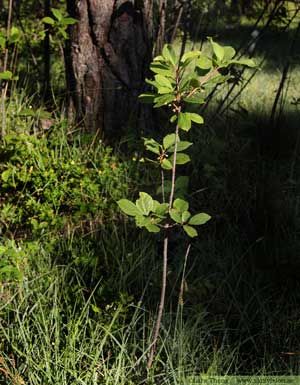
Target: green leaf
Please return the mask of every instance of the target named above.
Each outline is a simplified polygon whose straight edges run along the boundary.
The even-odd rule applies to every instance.
[[[173,123],[177,120],[177,115],[173,115],[172,117],[171,115],[170,122]]]
[[[191,216],[191,213],[188,211],[184,211],[182,214],[182,223],[184,223],[188,221]]]
[[[137,207],[134,203],[126,199],[122,199],[117,202],[117,203],[121,210],[126,214],[130,216],[137,216],[142,215],[142,213]]]
[[[152,224],[147,225],[145,226],[148,231],[153,233],[157,233],[160,232],[160,228],[156,225]]]
[[[180,113],[178,119],[178,124],[179,128],[180,128],[185,131],[189,131],[191,127],[191,119],[189,117],[188,113]]]
[[[242,59],[238,60],[232,60],[228,63],[231,64],[244,65],[252,68],[255,67],[256,67],[256,62],[255,64],[254,60],[250,59]]]
[[[139,97],[138,97],[141,102],[148,104],[152,104],[154,101],[154,99],[157,95],[156,94],[146,93],[144,94],[139,95]]]
[[[4,80],[8,80],[12,79],[13,74],[11,73],[13,72],[6,70],[8,71],[0,72],[0,79]]]
[[[187,113],[190,120],[194,122],[199,124],[203,124],[204,122],[204,121],[203,117],[198,114],[194,113]]]
[[[163,146],[166,150],[167,149],[175,144],[176,136],[175,134],[169,134],[171,135],[166,135],[163,139]]]
[[[168,91],[173,91],[173,87],[172,84],[169,79],[162,75],[158,74],[159,75],[155,75],[155,80],[157,84],[161,87],[168,89],[170,90]]]
[[[7,247],[3,245],[0,245],[0,256],[1,256],[7,252]]]
[[[212,60],[205,56],[201,56],[197,61],[196,66],[203,70],[209,70],[211,69],[213,65],[212,64]]]
[[[144,192],[141,192],[139,193],[140,197],[136,202],[136,206],[143,214],[147,216],[152,210],[154,205],[153,202],[153,198],[148,194]]]
[[[10,31],[10,33],[9,42],[13,44],[14,43],[18,42],[18,41],[20,37],[20,30],[16,27],[13,26]]]
[[[59,10],[55,8],[51,8],[51,10],[53,14],[58,21],[61,21],[63,19],[63,15],[60,10]]]
[[[159,85],[155,80],[145,79],[145,82],[154,87],[158,89],[160,87]]]
[[[94,313],[101,313],[101,309],[95,305],[93,304],[91,304],[91,307]]]
[[[177,210],[175,209],[171,209],[169,213],[171,218],[171,219],[177,223],[181,224],[182,222],[182,217],[181,213]]]
[[[42,22],[46,24],[53,25],[55,24],[55,20],[50,17],[44,17],[42,20]]]
[[[177,64],[177,59],[176,54],[172,46],[170,45],[166,45],[163,47],[162,54],[165,60],[169,62],[174,66],[178,65]]]
[[[148,150],[158,155],[160,155],[160,153],[161,145],[153,139],[152,138],[148,139],[149,138],[143,138],[144,140],[144,144],[147,150]]]
[[[230,60],[235,56],[236,52],[234,48],[230,46],[225,46],[223,47],[224,51],[224,61],[226,61]]]
[[[178,153],[176,157],[176,164],[178,165],[182,165],[187,163],[190,162],[190,157],[186,154],[182,153]],[[173,160],[173,154],[170,158],[171,163]]]
[[[60,26],[58,30],[59,32],[63,37],[66,41],[68,38],[68,36],[65,30],[65,28],[61,27]]]
[[[189,220],[189,224],[192,225],[202,225],[209,221],[211,218],[212,217],[205,213],[200,213],[195,215]]]
[[[157,91],[159,95],[170,94],[171,91],[174,91],[169,88],[165,87],[159,87],[158,86]]]
[[[182,63],[186,63],[188,61],[189,63],[197,58],[201,55],[201,52],[196,50],[195,51],[191,51],[187,52],[183,55],[181,59]]]
[[[185,232],[186,232],[189,237],[193,238],[197,236],[198,234],[197,230],[191,226],[187,225],[184,225],[183,228]]]
[[[3,50],[5,48],[6,42],[6,38],[2,36],[0,36],[0,46]]]
[[[205,100],[203,98],[197,97],[190,97],[188,98],[183,98],[184,101],[188,103],[196,104],[200,104],[200,105],[205,103]]]
[[[164,158],[161,164],[161,167],[166,170],[171,170],[173,167],[172,163],[169,161],[171,160],[169,160],[165,158],[165,160]]]
[[[150,66],[151,71],[155,73],[163,75],[169,77],[174,78],[174,74],[172,70],[170,69],[168,65],[166,65],[160,62],[152,62]]]
[[[208,38],[212,46],[213,51],[216,58],[219,62],[222,62],[223,58],[224,58],[225,52],[224,48],[218,44],[219,43],[214,42],[212,38]]]
[[[174,95],[169,93],[155,98],[154,101],[155,103],[154,108],[158,108],[164,105],[166,105],[170,103],[174,100]]]
[[[193,143],[186,141],[179,141],[177,144],[177,152],[180,152],[185,150],[189,148],[189,147],[193,145]],[[168,149],[168,152],[174,152],[175,145],[174,147],[174,145]]]
[[[1,175],[2,180],[5,182],[7,182],[11,174],[11,170],[8,169],[8,170],[3,171]]]
[[[166,215],[168,211],[169,205],[168,203],[161,203],[156,206],[155,207],[153,211],[156,215],[162,216]]]
[[[77,23],[78,21],[77,19],[69,17],[65,17],[67,18],[60,19],[62,20],[60,21],[62,25],[73,25]]]
[[[164,62],[165,60],[163,56],[161,55],[158,56],[153,59],[153,63],[156,62]]]
[[[188,211],[189,205],[190,204],[186,201],[180,198],[178,198],[174,201],[173,206],[173,207],[181,213],[185,212],[183,211]]]
[[[136,226],[140,228],[143,227],[144,227],[149,224],[151,224],[151,222],[150,218],[146,217],[142,215],[139,215],[135,217]]]

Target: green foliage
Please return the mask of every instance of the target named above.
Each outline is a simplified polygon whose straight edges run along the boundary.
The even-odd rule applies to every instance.
[[[47,25],[51,26],[52,30],[52,34],[57,35],[55,36],[59,39],[60,38],[67,41],[68,37],[67,30],[68,26],[77,23],[77,20],[73,18],[64,15],[62,11],[58,9],[54,8],[51,9],[53,16],[54,17],[50,17],[48,16],[43,18],[41,21]]]
[[[127,166],[119,162],[116,157],[111,154],[111,149],[100,144],[93,148],[80,143],[79,139],[74,139],[69,142],[62,140],[63,135],[59,128],[48,138],[44,136],[40,138],[30,134],[7,135],[5,143],[0,146],[0,157],[1,161],[0,172],[1,179],[0,226],[1,232],[7,234],[12,233],[16,236],[25,231],[29,236],[45,234],[49,232],[64,232],[68,228],[94,220],[103,221],[114,206],[114,201],[125,194],[127,190]]]
[[[154,79],[146,81],[153,89],[153,93],[141,94],[140,100],[147,103],[153,103],[155,109],[166,105],[172,113],[170,121],[176,124],[175,132],[165,135],[161,144],[153,138],[143,138],[146,149],[157,157],[150,161],[160,167],[163,173],[167,171],[171,171],[171,181],[163,177],[162,184],[163,202],[159,202],[146,193],[141,192],[138,200],[134,203],[126,199],[119,200],[118,205],[124,213],[135,218],[136,226],[144,227],[150,232],[159,232],[161,228],[167,229],[176,226],[181,226],[188,236],[193,238],[199,234],[193,226],[204,225],[211,217],[203,212],[193,216],[188,210],[190,204],[181,197],[177,197],[173,202],[176,188],[176,167],[190,162],[190,156],[184,152],[194,143],[180,139],[180,131],[188,132],[194,123],[200,125],[204,123],[203,117],[194,111],[189,111],[189,105],[204,104],[203,95],[206,88],[212,84],[224,82],[227,78],[220,74],[219,70],[234,64],[254,66],[254,62],[250,60],[234,60],[235,50],[228,46],[223,47],[209,38],[212,50],[211,57],[206,56],[199,51],[186,52],[181,58],[176,54],[172,46],[165,44],[161,56],[156,57],[150,67],[154,74]],[[165,193],[169,194],[168,204],[166,202]]]

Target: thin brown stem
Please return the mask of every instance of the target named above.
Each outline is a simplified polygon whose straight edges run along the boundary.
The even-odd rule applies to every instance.
[[[165,171],[161,170],[161,181],[162,197],[163,203],[165,203],[165,190],[164,185],[165,183],[164,172]]]
[[[7,81],[3,81],[1,93],[1,103],[2,123],[2,127],[1,132],[2,140],[4,140],[6,133],[6,109],[5,102],[7,91]],[[8,59],[8,43],[10,35],[11,24],[12,14],[13,0],[10,0],[9,3],[6,34],[6,46],[5,50],[3,67],[3,71],[4,73],[7,69]]]
[[[177,31],[182,17],[183,11],[183,5],[180,5],[179,11],[177,17],[174,28],[172,34],[170,42],[172,44],[174,41],[175,40]]]
[[[184,264],[182,276],[180,288],[179,298],[178,299],[178,303],[179,305],[183,305],[184,303],[184,294],[186,283],[185,278],[185,274],[187,262],[187,258],[188,258],[190,252],[191,244],[189,244],[186,251],[184,259]]]
[[[156,347],[159,334],[164,307],[165,301],[166,285],[167,275],[167,271],[168,249],[168,244],[169,238],[166,236],[164,239],[163,263],[162,282],[160,301],[158,313],[154,331],[153,341],[150,348],[150,352],[147,364],[147,370],[151,369],[153,362]]]
[[[172,173],[171,186],[171,190],[169,200],[169,209],[171,209],[173,204],[175,189],[176,171],[177,151],[178,144],[179,138],[179,126],[178,124],[176,125],[175,138],[174,150],[173,161]],[[178,116],[181,111],[181,107],[179,107]]]

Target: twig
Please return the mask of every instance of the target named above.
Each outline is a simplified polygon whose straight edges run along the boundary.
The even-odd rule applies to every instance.
[[[5,102],[7,91],[8,86],[8,82],[7,81],[3,81],[1,93],[1,103],[2,123],[2,127],[1,134],[3,142],[6,134],[6,109]],[[3,70],[4,73],[7,69],[8,59],[8,42],[10,35],[11,24],[12,14],[12,10],[13,0],[9,0],[8,16],[7,20],[6,39],[6,44],[4,57]]]
[[[169,238],[166,236],[164,239],[163,263],[162,281],[162,285],[161,292],[159,308],[154,332],[153,341],[151,345],[150,352],[147,364],[147,368],[148,370],[152,367],[155,351],[158,338],[164,307],[165,300],[166,284],[167,271],[168,249],[168,244]]]

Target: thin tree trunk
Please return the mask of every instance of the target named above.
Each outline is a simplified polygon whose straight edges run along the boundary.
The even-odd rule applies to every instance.
[[[155,56],[159,55],[162,51],[163,46],[165,42],[165,36],[166,16],[166,12],[167,4],[166,0],[160,0],[159,3],[159,24],[157,36],[156,41],[155,52]]]
[[[137,5],[133,0],[128,1],[120,0],[83,0],[79,1],[67,0],[69,14],[80,21],[70,28],[70,40],[67,44],[65,57],[69,95],[69,115],[75,116],[78,121],[84,122],[87,131],[94,133],[104,131],[110,135],[120,133],[122,128],[146,124],[147,119],[143,118],[137,96],[143,91],[145,77],[151,60],[152,48],[152,0],[144,0]]]
[[[8,82],[6,81],[2,81],[1,98],[1,103],[2,125],[1,132],[2,140],[6,139],[5,138],[6,132],[6,104],[5,106],[6,97],[8,86]],[[10,36],[10,32],[12,17],[12,8],[13,4],[12,0],[9,0],[8,9],[7,25],[6,32],[6,40],[9,41]],[[6,46],[4,56],[3,67],[2,71],[4,72],[7,70],[8,64],[8,49],[6,44]]]
[[[50,61],[50,36],[49,25],[45,24],[46,31],[45,35],[44,44],[44,101],[47,103],[45,104],[49,103],[51,96],[51,82]],[[50,0],[45,0],[44,3],[44,16],[50,16]]]

